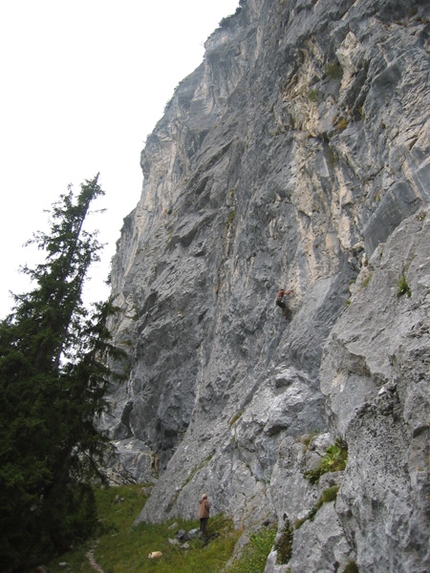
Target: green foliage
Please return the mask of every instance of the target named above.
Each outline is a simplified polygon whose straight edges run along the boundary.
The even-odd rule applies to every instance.
[[[327,502],[335,501],[336,497],[339,490],[339,486],[335,485],[324,490],[321,496],[321,505],[324,503],[329,503]]]
[[[243,413],[243,411],[239,411],[232,417],[229,423],[229,427],[231,428],[235,423],[235,422],[239,420]]]
[[[295,529],[299,529],[307,520],[313,520],[313,519],[320,508],[323,504],[328,502],[335,501],[337,494],[339,490],[339,486],[333,486],[324,490],[322,494],[314,506],[313,505],[308,514],[303,518],[297,519],[295,522]]]
[[[307,434],[303,435],[300,439],[300,442],[304,444],[303,452],[306,453],[313,438],[318,432],[314,431],[314,432]]]
[[[314,88],[308,92],[308,97],[311,102],[316,103],[318,102],[318,91]]]
[[[286,517],[283,529],[279,537],[276,541],[274,547],[277,552],[277,564],[286,564],[291,558],[292,554],[294,531],[290,522]]]
[[[268,555],[272,548],[276,533],[276,527],[263,527],[258,532],[251,536],[249,544],[245,547],[241,556],[232,566],[227,569],[227,573],[263,573]]]
[[[212,455],[209,455],[203,460],[195,467],[193,469],[190,473],[188,477],[182,485],[181,488],[177,488],[177,493],[175,498],[175,502],[181,491],[188,483],[192,481],[196,474],[208,464],[212,458]]]
[[[175,529],[168,529],[173,520],[159,524],[143,524],[133,527],[133,523],[143,506],[146,499],[142,493],[142,485],[97,488],[95,492],[99,520],[98,541],[94,550],[94,560],[105,572],[120,573],[143,573],[155,570],[159,573],[199,573],[203,570],[208,573],[221,573],[232,553],[240,532],[234,531],[232,522],[220,514],[210,518],[208,525],[209,539],[207,543],[198,538],[187,541],[190,547],[187,551],[169,543],[168,538],[174,538],[177,529],[191,530],[198,527],[198,520],[184,521],[177,519]],[[60,559],[54,559],[46,565],[50,573],[64,573],[64,567],[58,564],[63,561],[68,563],[67,571],[95,572],[90,566],[86,554],[91,545],[88,544],[75,549]],[[148,559],[148,554],[154,551],[161,551],[163,555],[159,560]]]
[[[350,561],[344,568],[342,573],[359,573],[359,571],[358,567],[354,561]]]
[[[164,107],[163,113],[165,114],[170,108],[173,102],[174,97],[171,97],[166,103]]]
[[[339,159],[335,151],[330,147],[328,147],[327,150],[327,160],[329,164],[333,169],[338,162]]]
[[[334,62],[336,63],[328,63],[325,69],[325,74],[329,77],[333,79],[341,79],[343,76],[343,69],[339,62]]]
[[[53,207],[50,234],[37,233],[33,240],[46,255],[45,262],[24,271],[31,277],[35,286],[29,293],[15,297],[15,306],[11,315],[0,323],[0,398],[2,406],[0,429],[0,527],[4,533],[0,540],[0,560],[7,569],[22,566],[53,550],[60,552],[89,535],[95,526],[95,506],[89,481],[97,472],[96,460],[103,454],[105,441],[93,425],[94,416],[105,407],[104,395],[109,374],[105,359],[108,354],[117,354],[110,344],[106,321],[113,308],[110,304],[97,305],[95,311],[88,316],[83,307],[81,295],[86,273],[91,263],[98,259],[99,244],[93,234],[87,233],[83,227],[91,202],[103,193],[98,184],[97,177],[81,186],[81,192],[75,201],[71,188]]]
[[[360,286],[361,288],[365,288],[369,283],[372,277],[372,273],[371,272],[368,276],[363,279]]]
[[[411,297],[412,293],[412,292],[407,282],[407,280],[405,274],[403,274],[398,281],[397,286],[397,296],[399,297],[405,295],[406,293],[408,297]]]
[[[226,229],[228,233],[231,229],[233,225],[235,217],[235,213],[234,209],[231,209],[228,216],[226,223]]]
[[[294,527],[295,529],[299,529],[303,524],[304,523],[309,519],[309,517],[308,515],[303,518],[297,519],[295,520]]]
[[[343,439],[338,438],[335,443],[330,446],[326,451],[325,454],[320,463],[315,469],[304,472],[304,477],[308,479],[312,484],[317,483],[320,477],[325,473],[344,470],[346,466],[348,454],[347,444]]]
[[[229,28],[233,21],[234,17],[235,16],[239,14],[242,10],[242,8],[238,7],[235,12],[235,13],[229,16],[222,18],[220,22],[219,23],[219,28],[225,28],[223,29]]]

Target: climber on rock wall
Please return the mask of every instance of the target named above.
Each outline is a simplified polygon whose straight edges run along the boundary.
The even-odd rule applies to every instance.
[[[288,308],[286,303],[284,299],[285,296],[289,295],[293,292],[293,288],[288,291],[283,290],[285,289],[280,289],[277,294],[276,297],[275,301],[275,305],[280,307],[282,309],[285,319],[288,319]]]

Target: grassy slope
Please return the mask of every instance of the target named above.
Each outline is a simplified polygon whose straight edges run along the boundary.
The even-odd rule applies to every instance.
[[[154,571],[161,573],[220,573],[232,554],[234,546],[240,534],[233,530],[232,523],[218,514],[209,520],[208,533],[213,536],[207,545],[199,539],[189,541],[190,549],[186,550],[168,543],[168,538],[174,538],[176,529],[188,530],[198,527],[198,519],[187,523],[177,520],[178,526],[173,530],[169,530],[170,522],[158,525],[141,524],[135,528],[131,527],[145,500],[141,492],[141,486],[125,486],[98,490],[97,499],[101,528],[94,554],[97,564],[107,573],[128,573]],[[51,573],[94,573],[86,554],[94,544],[89,543],[84,547],[78,548],[51,562],[47,567]],[[160,551],[164,554],[160,560],[148,559],[148,554],[153,551]]]

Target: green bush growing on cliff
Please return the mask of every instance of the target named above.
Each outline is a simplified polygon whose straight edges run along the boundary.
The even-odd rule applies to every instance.
[[[407,282],[406,276],[403,274],[398,281],[397,286],[397,296],[399,297],[404,295],[405,294],[410,298],[412,293],[410,288]]]
[[[320,477],[326,473],[344,470],[347,462],[348,452],[347,443],[342,438],[338,438],[326,451],[325,454],[320,463],[317,467],[311,470],[304,472],[303,476],[313,484],[318,482]]]
[[[341,79],[343,76],[343,69],[339,62],[334,62],[336,63],[328,63],[325,69],[325,74],[329,77],[333,79]]]
[[[359,571],[358,567],[354,561],[350,561],[344,568],[342,573],[359,573]]]
[[[226,229],[227,233],[230,231],[233,225],[235,217],[235,213],[234,209],[231,209],[228,216],[227,220],[225,224]]]
[[[337,494],[339,490],[339,486],[335,485],[328,488],[324,490],[322,494],[314,506],[310,510],[306,517],[296,520],[295,525],[295,529],[299,529],[307,520],[313,520],[313,519],[317,512],[323,504],[328,502],[335,501]]]
[[[314,88],[308,92],[308,97],[311,102],[316,103],[318,102],[318,91]]]
[[[242,7],[237,7],[235,13],[229,16],[223,17],[219,23],[218,27],[221,28],[228,28],[232,23],[234,16],[238,15],[242,10]]]
[[[240,558],[230,567],[227,569],[227,573],[263,573],[268,555],[272,548],[276,533],[276,527],[264,527],[251,536],[249,544],[245,547]]]
[[[291,523],[288,518],[285,518],[284,526],[282,531],[275,543],[274,548],[277,552],[277,564],[286,564],[290,560],[292,555],[293,541],[294,531]]]
[[[365,288],[369,283],[372,277],[372,273],[371,273],[365,277],[362,281],[360,287],[361,288]]]

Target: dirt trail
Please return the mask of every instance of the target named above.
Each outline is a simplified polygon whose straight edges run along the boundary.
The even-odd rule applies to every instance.
[[[87,557],[92,568],[99,573],[105,573],[103,569],[99,566],[95,560],[94,556],[94,552],[97,546],[98,542],[99,541],[96,541],[91,549],[86,553],[86,557]]]

